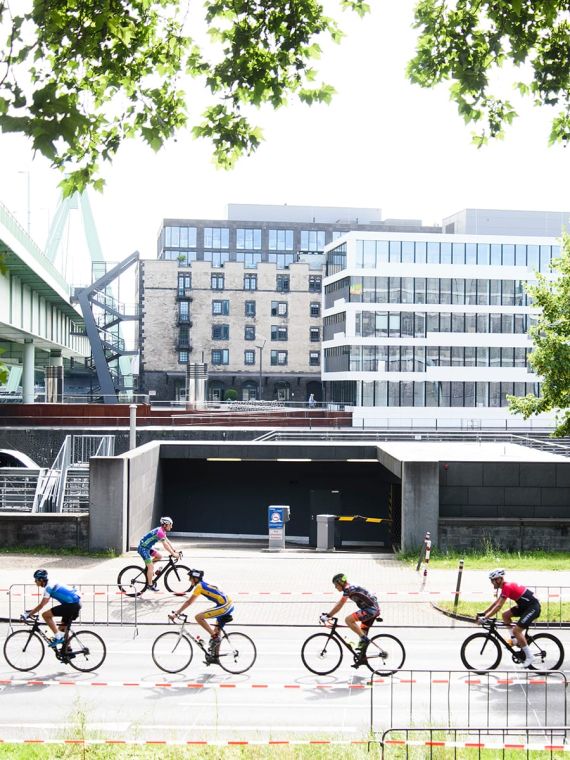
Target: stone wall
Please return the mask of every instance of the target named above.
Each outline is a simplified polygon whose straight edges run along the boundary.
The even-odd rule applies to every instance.
[[[62,549],[72,549],[87,550],[89,543],[89,513],[67,514],[57,514],[1,513],[0,518],[0,547],[49,547],[55,550]]]
[[[510,519],[506,518],[492,519],[471,519],[449,518],[439,520],[439,537],[438,548],[443,551],[448,550],[460,551],[466,549],[483,549],[493,547],[501,550],[516,551],[540,550],[555,551],[570,551],[570,519]]]

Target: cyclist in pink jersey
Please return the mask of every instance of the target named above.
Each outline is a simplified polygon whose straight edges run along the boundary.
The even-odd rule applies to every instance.
[[[502,614],[502,618],[505,624],[511,626],[513,636],[525,655],[524,667],[528,668],[533,663],[534,657],[528,645],[525,635],[525,631],[533,621],[537,619],[541,612],[540,603],[531,590],[524,586],[511,582],[505,582],[505,570],[499,568],[490,572],[489,576],[494,588],[500,592],[498,597],[484,612],[477,614],[478,618],[483,619],[494,616],[503,606],[508,598],[516,603]],[[513,622],[513,617],[519,617],[518,623]]]

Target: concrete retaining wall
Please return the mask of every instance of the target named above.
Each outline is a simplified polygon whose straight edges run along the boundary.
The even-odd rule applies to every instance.
[[[127,538],[127,548],[136,547],[141,537],[149,530],[157,525],[161,508],[161,468],[160,461],[161,443],[148,443],[123,456],[128,464],[128,488],[130,508]],[[168,505],[164,505],[163,510],[168,515]]]
[[[491,546],[504,550],[513,551],[543,550],[552,551],[570,551],[570,520],[551,519],[457,519],[439,519],[439,549],[460,550],[473,548],[482,549]]]
[[[90,461],[90,510],[89,549],[94,550],[112,549],[118,553],[125,551],[127,542],[128,496],[128,463],[124,457],[93,457]]]
[[[89,514],[85,513],[69,514],[57,514],[1,513],[0,518],[0,547],[13,547],[17,546],[32,547],[44,546],[55,550],[63,548],[85,550],[89,549]]]

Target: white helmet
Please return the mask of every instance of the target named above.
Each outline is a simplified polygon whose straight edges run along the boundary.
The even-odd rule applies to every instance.
[[[504,577],[505,573],[505,570],[501,568],[497,568],[489,572],[489,578],[490,580],[494,580],[500,577]]]
[[[160,524],[163,525],[173,525],[173,521],[171,517],[166,516],[162,516],[160,519]]]

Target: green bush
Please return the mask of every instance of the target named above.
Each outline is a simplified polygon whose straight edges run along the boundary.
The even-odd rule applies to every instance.
[[[224,401],[236,401],[238,397],[238,394],[236,390],[232,388],[228,388],[224,393]]]

